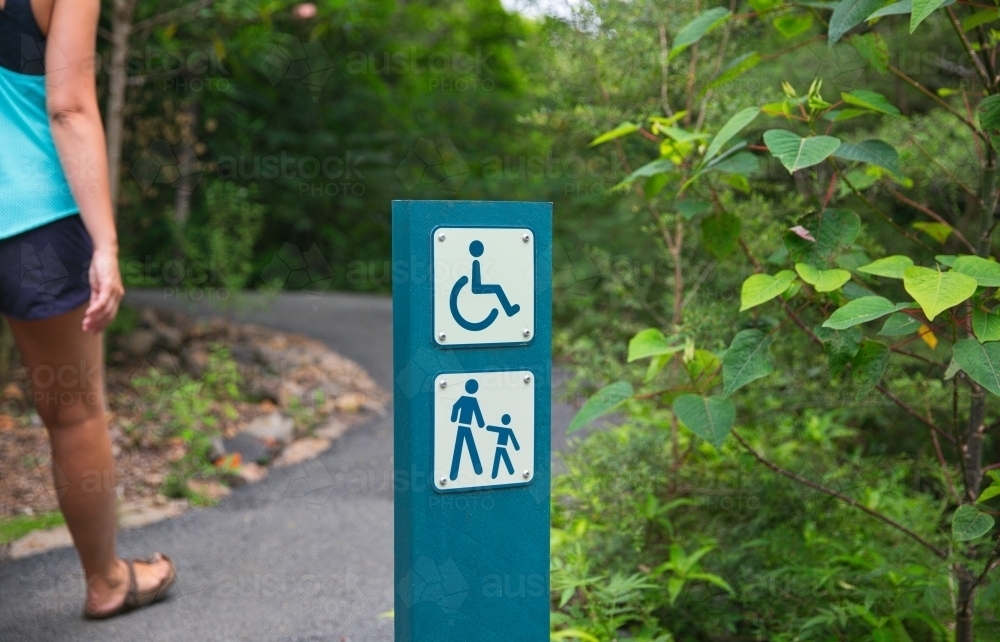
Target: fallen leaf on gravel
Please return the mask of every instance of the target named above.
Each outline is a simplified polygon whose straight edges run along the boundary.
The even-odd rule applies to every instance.
[[[238,468],[242,463],[242,457],[240,453],[231,453],[220,457],[213,462],[215,467],[225,471],[232,471]]]

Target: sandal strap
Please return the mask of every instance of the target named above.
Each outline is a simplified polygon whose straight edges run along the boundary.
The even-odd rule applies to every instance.
[[[138,584],[134,564],[135,560],[126,560],[129,572],[129,582],[126,597],[126,604],[131,607],[134,608],[139,606],[138,589]]]

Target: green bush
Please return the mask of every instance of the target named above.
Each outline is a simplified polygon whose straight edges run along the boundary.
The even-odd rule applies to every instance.
[[[219,421],[224,418],[233,419],[238,416],[234,403],[244,398],[240,388],[241,376],[228,350],[216,345],[212,349],[201,379],[193,379],[187,374],[165,375],[153,369],[133,379],[132,384],[147,405],[144,414],[144,421],[157,423],[160,440],[179,439],[185,448],[184,456],[171,464],[171,469],[164,482],[163,491],[168,497],[187,498],[197,504],[209,503],[207,499],[199,496],[188,485],[189,480],[221,480],[224,472],[215,467],[209,456],[213,440],[221,434],[218,428]]]
[[[946,640],[951,605],[944,564],[908,538],[828,496],[772,473],[735,447],[726,446],[721,453],[682,434],[678,436],[685,463],[676,467],[666,417],[641,413],[624,425],[588,436],[566,459],[570,472],[555,479],[553,497],[553,622],[559,627],[583,631],[602,641],[629,636],[650,641],[669,632],[678,640],[826,640],[907,639],[877,632],[905,630],[912,640]],[[936,540],[944,506],[930,493],[910,490],[913,478],[933,472],[932,464],[904,457],[860,458],[849,452],[857,431],[845,427],[837,413],[818,415],[809,412],[743,429],[749,441],[783,467],[800,471],[812,481],[858,498],[861,502],[907,524],[922,524],[921,532]],[[671,583],[680,581],[677,574],[660,570],[672,560],[704,550],[696,571],[672,593]]]

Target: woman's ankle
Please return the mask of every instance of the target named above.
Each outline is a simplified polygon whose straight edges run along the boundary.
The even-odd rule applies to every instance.
[[[126,563],[120,559],[116,559],[108,571],[101,573],[96,573],[89,576],[87,583],[88,594],[93,591],[99,594],[105,594],[109,591],[114,592],[128,582],[128,571]]]

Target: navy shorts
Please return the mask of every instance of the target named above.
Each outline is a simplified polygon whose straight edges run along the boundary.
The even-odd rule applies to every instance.
[[[0,314],[22,320],[46,319],[71,311],[90,300],[90,288],[88,274],[93,252],[92,240],[79,215],[72,215],[8,238],[0,240]]]

